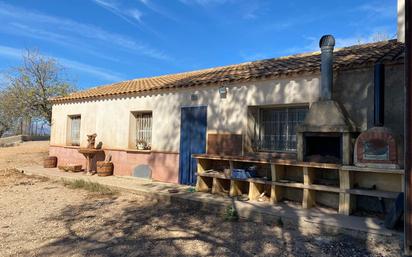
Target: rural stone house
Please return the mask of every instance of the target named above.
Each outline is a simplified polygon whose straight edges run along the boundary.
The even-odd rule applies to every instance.
[[[190,153],[190,145],[205,144],[206,136],[212,134],[229,134],[242,135],[243,152],[271,153],[274,157],[285,158],[296,158],[297,144],[296,128],[304,119],[311,105],[321,100],[320,68],[321,64],[320,53],[310,53],[184,73],[131,80],[91,89],[53,100],[53,116],[50,153],[59,157],[61,163],[83,162],[84,157],[77,153],[78,146],[87,146],[86,134],[97,133],[97,142],[101,142],[106,155],[111,155],[115,166],[115,174],[131,176],[135,165],[146,164],[150,166],[153,179],[177,183],[179,179],[179,159],[182,153]],[[333,57],[334,79],[330,98],[341,104],[345,112],[345,116],[353,122],[353,131],[359,133],[374,126],[374,87],[375,65],[379,63],[385,66],[378,71],[383,73],[384,97],[381,102],[384,125],[392,131],[396,137],[398,157],[396,163],[402,167],[403,139],[403,44],[393,40],[381,42],[354,46],[334,50]],[[181,143],[181,135],[185,133],[186,123],[196,125],[204,135],[194,139],[187,145]],[[147,141],[146,149],[138,150],[136,144],[139,139]]]
[[[394,198],[403,190],[403,133],[404,119],[403,112],[404,44],[393,40],[333,49],[334,37],[326,36],[321,39],[322,53],[318,52],[264,60],[177,74],[131,80],[90,89],[53,100],[53,110],[50,155],[57,156],[59,164],[85,164],[85,158],[77,151],[88,144],[86,135],[96,133],[96,141],[104,150],[100,159],[111,156],[115,175],[134,176],[146,176],[159,181],[197,185],[199,191],[220,191],[232,195],[248,193],[252,199],[266,193],[272,202],[288,199],[301,202],[307,208],[317,203],[339,209],[339,212],[349,214],[356,205],[353,200],[355,196]],[[253,169],[255,180],[247,184],[229,180],[249,169]],[[329,172],[318,172],[323,169]]]
[[[50,155],[56,156],[59,165],[81,165],[88,171],[95,169],[97,160],[111,159],[115,175],[143,177],[165,182],[196,185],[196,191],[233,196],[247,196],[248,200],[268,201],[275,204],[284,200],[299,202],[304,209],[316,205],[327,206],[347,215],[359,209],[387,213],[390,205],[404,190],[404,100],[404,14],[403,1],[398,0],[398,39],[334,49],[335,39],[330,34],[319,39],[321,51],[176,74],[130,80],[90,89],[53,100]],[[87,148],[96,142],[99,150]],[[90,152],[97,153],[92,159]]]

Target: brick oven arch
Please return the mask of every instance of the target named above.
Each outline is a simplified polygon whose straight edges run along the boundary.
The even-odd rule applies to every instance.
[[[383,127],[374,127],[370,129],[361,133],[357,139],[355,145],[355,149],[354,159],[355,165],[360,166],[368,166],[368,164],[374,164],[375,167],[381,165],[386,167],[386,165],[398,165],[398,159],[396,139],[395,139],[394,135],[390,129]],[[380,154],[376,153],[379,147],[387,152]],[[376,154],[371,153],[374,149]],[[368,147],[373,149],[367,149]]]

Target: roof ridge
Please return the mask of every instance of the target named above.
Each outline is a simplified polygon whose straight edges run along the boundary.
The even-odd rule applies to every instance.
[[[83,91],[73,93],[68,96],[54,99],[54,101],[74,99],[79,99],[109,95],[123,94],[168,88],[185,87],[204,84],[230,83],[236,81],[244,81],[268,77],[276,77],[301,72],[319,72],[319,58],[308,58],[321,55],[319,51],[315,51],[285,56],[263,59],[259,60],[227,65],[176,73],[163,74],[157,76],[137,78],[99,86],[87,89]],[[375,62],[392,53],[396,50],[403,51],[404,44],[393,39],[391,40],[381,41],[336,48],[334,52],[336,53],[334,66],[338,69],[364,65],[371,62]]]
[[[152,79],[166,77],[176,75],[180,75],[196,73],[210,71],[237,66],[249,65],[252,64],[266,61],[281,60],[293,58],[312,56],[320,54],[320,50],[316,51],[309,51],[307,52],[288,55],[263,59],[232,64],[217,66],[195,70],[186,71],[174,73],[168,73],[160,75],[136,78],[112,83],[114,84],[132,81],[136,81],[146,79]],[[388,43],[393,43],[390,41],[396,41],[396,39],[389,39],[391,40],[386,40],[353,45],[336,48],[335,47],[334,52],[336,52],[349,49],[349,48],[364,47],[372,46],[374,45]],[[110,85],[112,84],[107,84]]]

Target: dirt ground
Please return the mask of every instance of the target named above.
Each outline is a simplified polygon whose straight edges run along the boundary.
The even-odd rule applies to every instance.
[[[38,164],[42,164],[43,160],[48,154],[49,141],[31,141],[29,142],[25,142],[13,147],[0,147],[0,169],[13,168],[16,166],[23,166],[33,164],[33,163]]]
[[[118,193],[114,195],[104,196],[88,192],[82,189],[69,189],[60,182],[38,177],[29,176],[9,170],[0,172],[0,256],[346,256],[350,257],[361,256],[400,256],[399,242],[368,240],[359,240],[346,235],[332,236],[326,234],[318,235],[303,235],[296,229],[284,228],[279,224],[263,224],[242,220],[235,222],[224,221],[223,217],[196,211],[187,206],[149,201],[142,196],[129,193]],[[13,166],[15,162],[27,164],[39,157],[45,155],[44,146],[28,143],[14,148],[0,148],[0,165]],[[34,150],[30,153],[32,145]]]

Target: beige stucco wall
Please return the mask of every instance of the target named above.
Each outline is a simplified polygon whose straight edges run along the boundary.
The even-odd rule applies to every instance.
[[[374,72],[373,68],[354,70],[337,73],[334,78],[333,98],[343,104],[350,117],[362,131],[366,130],[374,126]],[[404,143],[404,103],[405,99],[404,80],[404,65],[385,65],[384,114],[384,126],[390,128],[396,137],[398,148],[399,159],[403,161]]]
[[[305,104],[318,100],[319,80],[318,75],[262,81],[228,85],[227,99],[221,99],[218,90],[218,86],[212,87],[203,87],[188,89],[183,89],[131,96],[109,98],[84,102],[57,104],[53,106],[51,145],[66,145],[66,134],[68,115],[81,114],[81,146],[87,146],[86,134],[97,133],[96,142],[103,142],[103,148],[128,149],[130,112],[135,111],[152,111],[153,119],[152,150],[178,152],[180,139],[180,108],[184,106],[208,106],[208,130],[220,132],[241,133],[245,130],[247,121],[247,106],[257,105]],[[190,96],[194,93],[198,95],[198,101],[192,101]]]
[[[129,132],[130,112],[135,111],[153,111],[153,133],[152,150],[179,152],[180,132],[180,108],[184,106],[208,106],[208,131],[213,132],[245,133],[247,124],[247,106],[263,105],[306,104],[319,100],[319,75],[312,75],[228,85],[227,99],[221,99],[218,92],[218,86],[183,89],[130,96],[108,98],[83,102],[58,104],[53,106],[53,112],[51,138],[51,145],[66,145],[66,132],[68,115],[80,114],[82,118],[81,127],[81,146],[87,146],[86,134],[97,133],[97,142],[102,141],[104,148],[119,149],[127,149],[129,144]],[[366,69],[344,71],[334,74],[333,99],[342,103],[351,118],[359,128],[363,131],[373,126],[373,67]],[[385,125],[393,130],[398,140],[400,159],[403,155],[404,97],[403,80],[404,76],[403,65],[386,66],[385,79]],[[197,101],[191,101],[192,93],[199,95]]]

